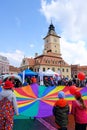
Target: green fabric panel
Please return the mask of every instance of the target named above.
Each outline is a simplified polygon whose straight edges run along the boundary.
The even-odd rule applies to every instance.
[[[14,121],[16,119],[29,119],[29,117],[22,115],[17,115],[19,116],[15,115],[14,117]]]
[[[25,119],[16,119],[15,121],[14,119],[14,123],[13,130],[34,130],[33,127],[34,121],[33,120]]]
[[[49,129],[45,127],[47,126],[43,126],[45,125],[41,123],[36,119],[38,118],[33,118],[35,119],[15,119],[14,122],[13,130],[47,130]]]
[[[41,97],[43,93],[45,90],[46,89],[48,88],[45,86],[40,86],[38,92],[38,97]]]
[[[21,113],[21,115],[25,115],[24,116],[26,115],[28,117],[34,117],[38,114],[38,110],[39,102],[38,99],[35,103],[30,106],[29,107],[29,108]]]

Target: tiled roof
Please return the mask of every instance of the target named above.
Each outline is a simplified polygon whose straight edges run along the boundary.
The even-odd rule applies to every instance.
[[[15,67],[10,65],[9,67],[9,71],[12,72],[20,72],[20,68]]]
[[[61,66],[59,65],[64,66],[68,66],[70,65],[66,63],[62,58],[55,55],[50,56],[52,55],[40,55],[36,57],[35,60],[35,64],[39,65],[37,64],[42,65],[47,65],[51,66],[49,65],[53,66],[51,65],[56,66]]]

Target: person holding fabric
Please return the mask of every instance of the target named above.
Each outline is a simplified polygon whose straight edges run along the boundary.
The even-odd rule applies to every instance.
[[[76,91],[74,95],[76,100],[72,102],[72,105],[71,114],[73,114],[75,122],[75,130],[86,130],[87,122],[87,102],[84,101],[80,92],[78,91]]]
[[[13,128],[13,121],[14,113],[15,111],[16,115],[19,115],[18,110],[17,104],[16,97],[13,92],[13,86],[14,86],[12,82],[8,80],[6,80],[3,87],[1,92],[0,93],[0,130],[12,130]]]
[[[69,106],[66,100],[65,99],[65,93],[63,91],[59,91],[58,94],[58,96],[59,100],[57,100],[53,108],[53,114],[55,117],[55,121],[57,125],[58,130],[67,130],[68,121],[69,107]]]

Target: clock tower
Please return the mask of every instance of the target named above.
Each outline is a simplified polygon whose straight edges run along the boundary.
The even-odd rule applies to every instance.
[[[59,74],[61,74],[62,77],[66,77],[70,79],[71,79],[71,66],[65,61],[64,60],[61,55],[60,50],[60,36],[59,36],[56,34],[54,24],[53,26],[52,21],[50,25],[49,25],[47,34],[44,38],[44,47],[43,51],[41,55],[38,55],[38,53],[35,53],[35,58],[25,58],[22,64],[22,68],[25,69],[25,67],[30,68],[34,69],[33,70],[33,71],[38,72],[41,70],[41,71],[45,71],[49,69],[50,69]]]
[[[47,34],[44,38],[44,47],[43,54],[53,53],[54,54],[58,56],[59,58],[61,56],[60,49],[60,39],[61,37],[56,34],[54,25],[51,23],[48,29],[48,33]]]

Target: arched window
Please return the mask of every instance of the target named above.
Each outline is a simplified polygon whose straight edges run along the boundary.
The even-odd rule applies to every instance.
[[[48,60],[49,65],[50,64],[50,60]]]
[[[52,70],[55,71],[55,68],[53,66]]]
[[[63,67],[62,72],[64,72],[64,68]]]
[[[43,68],[43,71],[45,71],[45,68]]]
[[[36,69],[35,67],[35,71],[36,73]]]
[[[66,69],[66,72],[68,72],[68,69]]]
[[[38,71],[39,73],[39,69],[38,67]]]

